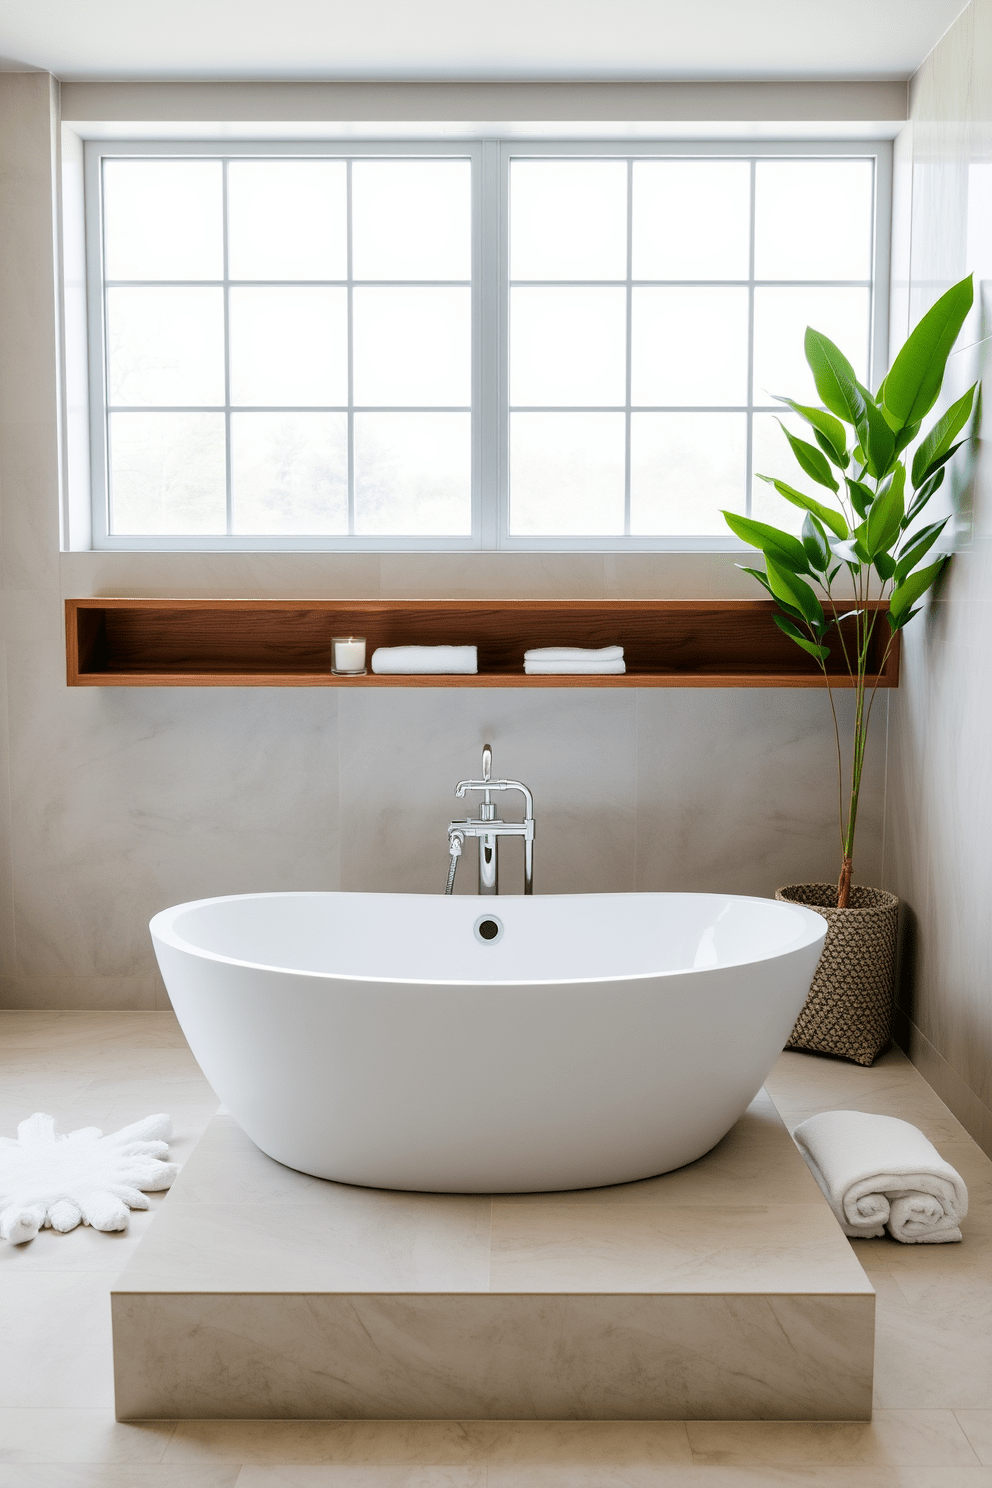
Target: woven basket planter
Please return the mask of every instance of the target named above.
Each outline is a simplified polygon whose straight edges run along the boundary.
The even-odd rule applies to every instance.
[[[827,935],[806,1002],[786,1045],[788,1049],[832,1054],[868,1067],[891,1041],[898,906],[897,897],[885,891],[852,885],[848,909],[836,909],[837,885],[812,883],[785,886],[776,891],[776,899],[811,907],[828,921]]]

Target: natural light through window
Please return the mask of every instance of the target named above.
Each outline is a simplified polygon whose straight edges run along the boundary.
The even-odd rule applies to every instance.
[[[802,353],[804,327],[810,321],[847,349],[862,380],[868,376],[873,218],[872,163],[865,160],[513,160],[510,169],[510,532],[515,535],[718,536],[724,529],[721,507],[746,511],[752,461],[779,459],[771,395],[777,392],[816,399]],[[756,507],[766,501],[760,482],[752,498]]]
[[[873,327],[877,155],[870,152],[667,151],[609,146],[522,149],[506,142],[483,171],[484,147],[284,153],[91,147],[91,241],[91,376],[94,518],[97,545],[163,547],[672,547],[728,543],[721,507],[782,521],[781,505],[755,473],[798,474],[776,422],[775,392],[815,399],[802,352],[808,323],[838,342],[867,382]]]
[[[107,160],[103,167],[110,530],[116,534],[265,535],[436,534],[471,536],[471,177],[466,160]]]

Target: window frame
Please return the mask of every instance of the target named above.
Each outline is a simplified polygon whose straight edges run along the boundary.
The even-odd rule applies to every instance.
[[[455,137],[431,140],[332,140],[264,141],[242,140],[88,140],[84,146],[91,518],[90,548],[101,551],[508,552],[681,552],[742,551],[744,546],[731,535],[513,536],[509,529],[509,175],[513,158],[713,159],[871,158],[874,170],[872,281],[870,286],[869,379],[877,382],[887,364],[892,148],[890,139],[744,140],[546,139],[474,139]],[[306,535],[118,535],[108,532],[107,403],[103,245],[102,165],[105,159],[156,156],[167,158],[469,158],[472,168],[472,532],[470,536]],[[748,417],[746,499],[750,507],[752,420]],[[747,413],[768,407],[755,403],[749,377]],[[753,254],[748,289],[753,324]]]

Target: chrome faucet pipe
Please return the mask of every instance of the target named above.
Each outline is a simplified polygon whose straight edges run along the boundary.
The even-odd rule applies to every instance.
[[[484,797],[477,819],[454,820],[449,826],[449,841],[454,830],[479,840],[479,894],[498,894],[498,844],[500,836],[518,836],[524,838],[524,894],[533,894],[533,847],[535,828],[533,794],[522,782],[504,779],[493,780],[491,776],[492,750],[487,743],[482,750],[482,779],[460,781],[455,788],[455,796],[462,799],[469,790],[482,792]],[[524,820],[520,823],[506,822],[496,817],[496,808],[491,798],[491,791],[517,790],[524,796],[525,810]]]
[[[533,818],[534,808],[532,791],[520,782],[507,779],[494,780],[485,779],[480,781],[466,780],[459,782],[455,789],[456,797],[462,798],[468,790],[476,790],[485,791],[487,795],[490,791],[516,790],[521,792],[525,799],[525,815]]]

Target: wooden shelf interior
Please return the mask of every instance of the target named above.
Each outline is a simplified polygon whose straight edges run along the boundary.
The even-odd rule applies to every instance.
[[[67,679],[70,686],[200,685],[573,686],[823,686],[817,664],[776,628],[771,601],[451,600],[334,601],[98,598],[66,601]],[[331,636],[350,633],[367,636],[369,657],[377,646],[416,644],[476,644],[479,649],[479,676],[367,676],[355,679],[335,677],[330,672]],[[540,645],[601,646],[623,644],[627,668],[625,676],[524,676],[523,650]],[[889,628],[880,615],[873,643],[875,668],[881,664]],[[880,686],[897,685],[898,650],[893,646]],[[844,669],[840,647],[835,645],[827,667],[842,680]]]

